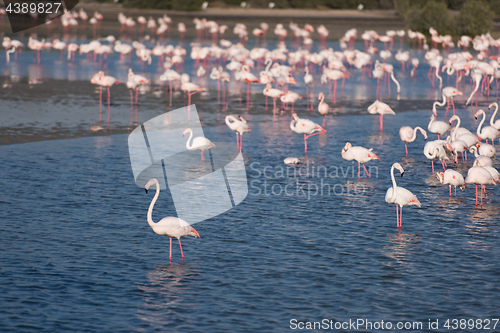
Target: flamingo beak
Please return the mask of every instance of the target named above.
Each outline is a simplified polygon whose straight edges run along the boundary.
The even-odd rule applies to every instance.
[[[146,195],[148,193],[148,189],[146,187],[145,189]]]
[[[191,227],[191,232],[195,234],[198,238],[201,238],[199,234],[195,229]]]
[[[404,172],[405,171],[401,172],[401,177],[403,177],[404,173]]]
[[[373,154],[373,157],[379,160],[380,162],[380,159],[377,155]]]

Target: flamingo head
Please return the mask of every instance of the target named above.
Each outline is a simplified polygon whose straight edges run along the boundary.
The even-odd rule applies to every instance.
[[[186,133],[190,132],[191,129],[187,128],[189,129],[187,129],[183,132],[183,136],[185,136]]]
[[[154,185],[158,186],[158,184],[159,184],[157,179],[153,178],[151,179],[146,183],[145,188],[145,192],[148,193],[149,188]]]
[[[347,142],[344,147],[342,151],[342,153],[344,153],[348,151],[352,146],[353,145],[349,142]]]
[[[191,228],[189,232],[189,235],[196,237],[201,238],[198,232],[192,227],[189,228]]]
[[[324,99],[324,95],[321,91],[318,96],[318,100],[322,101],[320,100]]]
[[[404,170],[400,164],[399,163],[395,163],[394,162],[393,167],[399,170],[401,174],[401,178],[403,176],[405,171]]]
[[[498,104],[495,102],[494,102],[490,104],[488,108],[491,109],[493,107],[498,107]]]
[[[436,173],[436,177],[438,178],[441,183],[443,183],[444,177],[444,172],[438,172],[440,173]]]
[[[449,121],[450,125],[454,120],[458,120],[459,119],[457,115],[453,115],[450,119]]]
[[[475,114],[474,116],[477,121],[478,116],[482,113],[484,113],[484,111],[482,110],[478,110]]]

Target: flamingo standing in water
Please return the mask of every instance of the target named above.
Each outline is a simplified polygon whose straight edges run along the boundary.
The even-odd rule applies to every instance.
[[[92,84],[96,84],[100,86],[100,96],[99,117],[99,121],[103,120],[102,119],[101,117],[102,97],[102,87],[106,87],[107,88],[108,96],[108,114],[107,118],[108,124],[109,127],[110,119],[110,87],[114,85],[114,84],[118,84],[122,83],[115,78],[110,76],[105,76],[103,71],[100,71],[92,77],[91,82]]]
[[[500,119],[496,120],[494,120],[495,117],[499,108],[498,104],[495,102],[494,102],[489,105],[489,109],[490,109],[495,106],[495,110],[491,118],[490,119],[490,125],[494,127],[498,130],[500,131]],[[499,139],[499,145],[500,143],[500,137]]]
[[[242,147],[242,137],[243,133],[247,132],[251,132],[251,128],[247,125],[247,121],[239,115],[239,119],[231,115],[227,115],[225,119],[226,124],[227,124],[230,129],[236,132],[237,146],[238,150],[241,151]],[[238,133],[240,136],[240,138],[238,138]]]
[[[447,122],[441,121],[436,121],[436,115],[432,114],[431,113],[430,121],[428,125],[428,129],[430,132],[438,135],[438,139],[440,139],[440,135],[444,134],[450,130],[450,126]]]
[[[485,192],[485,185],[496,185],[496,182],[490,172],[486,169],[480,166],[476,166],[469,169],[467,176],[465,179],[466,184],[476,184],[476,201],[475,205],[478,206],[477,193],[477,186],[480,185],[481,187],[481,206],[482,208],[483,189]]]
[[[172,238],[177,238],[179,242],[182,258],[184,258],[180,237],[191,236],[201,238],[198,232],[185,221],[179,218],[173,217],[166,217],[155,223],[152,218],[153,208],[159,196],[160,190],[160,186],[157,179],[154,178],[149,180],[145,187],[146,194],[150,187],[154,185],[156,188],[156,192],[154,197],[150,204],[148,211],[147,218],[148,223],[155,233],[159,235],[167,235],[170,239],[170,252],[169,259],[172,260]]]
[[[185,92],[188,96],[188,107],[190,106],[191,102],[191,96],[196,93],[203,91],[203,89],[197,85],[191,82],[189,82],[190,78],[189,75],[185,73],[181,75],[181,85],[180,89]]]
[[[394,163],[391,168],[391,178],[393,186],[388,189],[385,196],[385,203],[396,204],[397,212],[397,227],[400,228],[402,227],[402,207],[414,205],[420,208],[421,204],[415,195],[406,189],[402,187],[398,187],[395,180],[394,175],[394,169],[397,168],[401,173],[401,178],[405,171],[399,163]],[[400,207],[401,213],[399,214],[398,206]]]
[[[322,126],[325,127],[326,115],[328,114],[329,110],[330,109],[328,104],[324,102],[325,97],[323,93],[321,91],[318,96],[319,101],[318,110],[319,113],[324,116]]]
[[[405,144],[406,156],[408,156],[407,143],[413,142],[416,138],[417,131],[418,129],[427,141],[427,132],[420,127],[416,126],[414,129],[408,126],[404,126],[400,128],[399,132],[400,138]]]
[[[169,83],[170,106],[172,106],[172,82],[174,81],[181,80],[181,75],[175,71],[171,69],[167,69],[160,77],[160,81],[168,81]]]
[[[273,101],[274,107],[273,111],[276,111],[276,99],[282,96],[286,93],[281,90],[273,88],[272,87],[270,83],[268,83],[263,91],[263,94],[266,96],[273,98]]]
[[[135,103],[137,106],[138,102],[138,94],[139,88],[141,85],[145,85],[150,83],[150,81],[143,76],[141,75],[137,75],[133,73],[132,69],[129,69],[128,78],[128,80],[126,84],[127,86],[130,90],[131,102],[131,107],[133,103],[133,95],[132,90],[135,90]]]
[[[384,131],[383,130],[383,115],[391,114],[395,116],[395,112],[391,109],[389,105],[378,100],[377,100],[367,108],[368,113],[373,114],[379,114],[380,116],[380,132]]]
[[[447,103],[447,110],[446,108],[445,118],[449,109],[450,98],[452,103],[453,109],[453,114],[455,115],[454,97],[462,95],[462,92],[457,89],[453,87],[449,86],[442,89],[442,93],[443,101],[441,102],[437,102],[439,101],[434,102],[432,112],[437,116],[436,110],[436,106],[443,106]]]
[[[250,91],[250,83],[260,83],[260,81],[255,75],[250,72],[250,69],[248,65],[243,65],[241,69],[240,76],[241,74],[241,81],[246,82],[247,84],[247,107],[249,107]]]
[[[190,135],[186,143],[186,148],[189,150],[200,150],[201,152],[201,159],[202,163],[205,160],[203,154],[204,151],[212,148],[216,148],[215,144],[214,144],[208,139],[204,137],[197,137],[192,140],[191,145],[190,142],[193,136],[193,132],[192,129],[188,128],[182,133],[184,137],[186,133],[190,133]]]
[[[494,145],[494,140],[499,136],[499,132],[498,129],[493,126],[486,126],[482,128],[481,128],[485,120],[486,116],[484,110],[478,110],[475,115],[475,119],[477,120],[478,116],[482,114],[484,116],[483,117],[480,123],[477,128],[477,136],[481,138],[486,140],[486,144],[488,141],[488,139],[492,141],[493,147]]]
[[[309,72],[309,68],[306,63],[305,69],[304,82],[306,86],[306,98],[309,104],[310,91],[310,89],[309,87],[313,82],[313,77]],[[311,102],[311,111],[313,108],[313,106]]]
[[[294,104],[298,99],[302,99],[302,96],[301,96],[294,92],[289,90],[284,95],[280,96],[280,98],[281,102],[286,104],[288,103],[292,103],[292,111],[291,109],[292,115],[294,112]]]
[[[306,157],[307,155],[307,140],[310,136],[326,133],[326,130],[317,124],[307,119],[300,119],[295,112],[293,114],[293,119],[290,124],[291,130],[299,134],[304,134],[305,152]]]
[[[358,182],[360,179],[360,164],[363,164],[366,174],[367,178],[369,178],[369,174],[365,166],[365,163],[371,160],[375,160],[376,159],[380,160],[380,158],[372,152],[373,148],[369,149],[363,147],[355,146],[353,147],[350,142],[347,142],[343,149],[341,154],[344,159],[348,161],[355,160],[358,162]]]
[[[446,171],[437,173],[437,175],[442,185],[449,185],[449,189],[450,197],[451,199],[452,194],[451,190],[451,186],[455,186],[455,198],[456,196],[456,189],[458,185],[462,191],[464,187],[465,188],[466,188],[465,181],[462,174],[454,170],[448,169]]]

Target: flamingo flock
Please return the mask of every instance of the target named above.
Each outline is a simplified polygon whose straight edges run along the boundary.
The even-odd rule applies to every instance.
[[[129,90],[131,107],[137,105],[140,86],[164,85],[172,107],[173,89],[184,93],[189,107],[195,94],[200,94],[209,90],[205,85],[208,79],[217,81],[218,93],[217,104],[221,103],[221,86],[223,111],[229,109],[230,86],[239,89],[232,94],[239,96],[240,105],[245,97],[242,89],[246,88],[246,108],[261,106],[251,101],[257,90],[265,99],[265,111],[268,109],[268,97],[273,99],[273,123],[278,110],[288,110],[291,103],[289,130],[303,136],[305,159],[308,152],[308,139],[317,135],[336,135],[328,127],[327,117],[333,117],[338,106],[338,84],[342,94],[346,82],[358,76],[367,77],[377,85],[375,99],[366,109],[369,114],[379,116],[379,130],[383,133],[383,116],[396,116],[397,103],[391,94],[391,85],[396,87],[396,98],[412,88],[402,86],[396,77],[412,66],[410,77],[414,78],[424,61],[429,67],[428,77],[430,83],[443,101],[433,101],[426,132],[424,123],[417,127],[401,126],[398,132],[408,157],[408,144],[417,141],[417,131],[427,140],[429,135],[436,135],[438,140],[427,141],[423,149],[424,156],[431,161],[432,169],[441,184],[454,188],[466,189],[467,184],[476,185],[476,205],[482,206],[486,195],[486,186],[495,186],[500,179],[491,159],[495,156],[495,140],[500,137],[500,120],[495,118],[499,105],[495,102],[489,104],[488,111],[494,108],[489,125],[485,125],[487,111],[478,108],[479,95],[489,96],[493,81],[497,83],[497,100],[500,75],[500,64],[491,51],[500,49],[500,39],[496,40],[488,34],[473,37],[461,36],[456,52],[451,36],[443,36],[431,27],[431,46],[427,45],[427,39],[422,33],[409,30],[388,30],[383,35],[369,29],[359,35],[365,44],[364,50],[355,49],[354,41],[359,37],[356,29],[349,29],[339,41],[339,49],[327,48],[326,41],[330,31],[323,25],[315,27],[307,23],[302,27],[292,21],[287,27],[279,22],[273,30],[264,22],[250,31],[256,41],[248,41],[249,33],[245,24],[236,23],[232,31],[229,26],[205,19],[193,19],[192,25],[179,22],[176,28],[182,43],[189,28],[195,28],[197,38],[189,46],[166,44],[166,36],[173,33],[174,27],[171,18],[166,15],[156,18],[128,17],[121,12],[118,16],[121,34],[128,38],[98,37],[103,16],[96,11],[91,17],[81,9],[63,14],[60,21],[65,31],[83,29],[87,21],[92,25],[94,40],[79,44],[57,39],[49,41],[29,37],[27,46],[33,53],[33,63],[42,64],[41,54],[55,49],[61,62],[66,51],[68,62],[75,62],[75,57],[81,57],[99,64],[100,69],[89,81],[99,87],[99,120],[101,121],[102,89],[106,87],[108,102],[108,127],[110,123],[111,104],[110,88],[121,83],[117,78],[106,74],[108,58],[114,53],[120,54],[120,62],[128,68],[126,85]],[[177,239],[183,256],[180,238],[189,235],[200,237],[198,233],[182,219],[168,217],[155,224],[152,219],[152,209],[159,195],[159,182],[152,178],[145,186],[146,190],[156,185],[156,193],[148,212],[148,222],[155,233],[166,236]],[[384,202],[397,205],[397,227],[402,228],[403,206],[421,206],[420,200],[408,190],[396,184],[394,173],[397,169],[402,177],[405,172],[400,163],[393,163],[390,170],[392,185],[387,191]],[[479,120],[475,133],[460,126],[462,121],[456,111],[454,99],[464,95],[457,87],[468,76],[472,84],[466,105],[476,102],[475,118]],[[371,177],[364,163],[380,159],[372,150],[346,142],[341,152],[342,159],[358,161],[358,182],[361,178],[361,163],[367,177]],[[227,114],[224,119],[229,129],[236,133],[237,151],[242,152],[243,134],[252,132],[248,120],[238,115]],[[217,147],[206,137],[193,137],[193,132],[189,127],[182,134],[189,134],[186,144],[187,150],[199,150],[204,161],[203,152]],[[7,64],[16,61],[25,44],[5,36],[1,45],[5,48]],[[425,55],[419,60],[409,51],[398,50],[393,57],[394,39],[399,37],[400,47],[405,35]],[[132,57],[139,62],[144,73],[156,63],[159,80],[154,81],[141,74],[136,74],[130,67]],[[474,154],[475,159],[465,178],[460,172],[448,168],[448,163],[467,164],[467,152]],[[317,114],[324,118],[321,125],[308,118],[306,111],[315,116],[313,105],[317,93]],[[275,48],[267,48],[266,37],[272,31],[278,40]],[[455,74],[455,87],[449,86],[442,88],[443,78],[440,73],[446,73],[448,81]],[[194,62],[195,76],[189,75],[185,65],[188,57]],[[312,51],[314,32],[320,36],[320,51]],[[289,157],[283,163],[293,165],[303,162],[303,158]],[[302,73],[306,93],[303,97],[298,91],[302,82],[295,78]],[[435,173],[434,160],[440,162],[444,171]],[[289,49],[286,43],[287,38],[294,40],[295,48]],[[441,119],[438,108],[446,105],[446,110]],[[402,65],[394,67],[389,61],[393,58]],[[231,31],[235,34],[232,42],[226,35]],[[446,119],[451,104],[453,117]],[[474,48],[476,56],[472,55],[468,48]],[[147,42],[156,38],[156,45]],[[131,41],[137,35],[144,37]]]

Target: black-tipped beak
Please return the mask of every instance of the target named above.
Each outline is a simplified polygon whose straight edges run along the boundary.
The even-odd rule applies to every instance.
[[[404,173],[403,171],[401,174],[401,177],[403,177]]]
[[[148,193],[148,189],[145,189],[146,195]]]
[[[424,138],[424,141],[427,141],[427,138]]]
[[[477,120],[477,117],[474,118]]]

